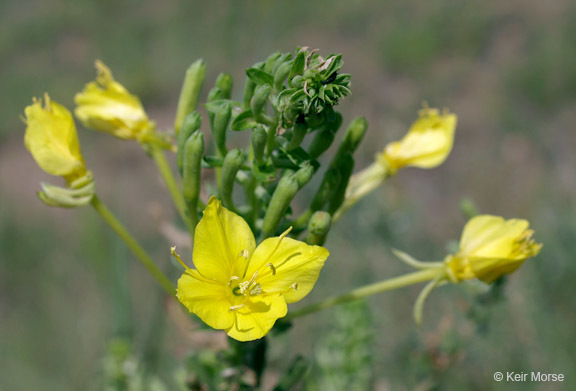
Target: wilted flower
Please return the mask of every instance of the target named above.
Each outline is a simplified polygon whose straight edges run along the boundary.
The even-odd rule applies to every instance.
[[[114,79],[109,68],[99,60],[95,62],[98,74],[96,81],[88,83],[82,92],[76,94],[75,99],[76,106],[75,115],[86,127],[101,131],[110,133],[117,137],[124,139],[135,139],[141,141],[146,141],[146,137],[154,130],[154,123],[149,120],[138,97],[129,93],[123,86]]]
[[[454,255],[450,255],[445,259],[446,269],[451,280],[458,281],[477,278],[487,283],[491,283],[503,275],[511,273],[521,266],[525,260],[538,254],[543,244],[536,243],[532,238],[534,231],[529,228],[529,222],[521,219],[515,219],[505,220],[501,217],[488,215],[480,215],[471,219],[465,226],[460,243],[459,251]]]
[[[197,315],[212,328],[225,330],[230,337],[240,341],[248,341],[261,338],[268,333],[278,318],[284,317],[287,313],[287,304],[299,301],[311,291],[329,254],[325,248],[318,246],[311,246],[299,241],[286,237],[288,231],[278,237],[266,239],[256,247],[255,239],[247,223],[239,216],[224,208],[216,198],[212,196],[196,229],[193,254],[193,259],[196,269],[187,269],[178,282],[177,297],[189,310]]]
[[[410,166],[429,169],[437,166],[444,162],[448,156],[452,148],[457,118],[455,114],[451,114],[447,112],[440,114],[438,110],[426,107],[420,110],[419,117],[412,125],[409,131],[402,140],[390,143],[378,157],[379,162],[392,174],[404,167]]]
[[[81,152],[75,125],[71,113],[63,106],[51,100],[46,93],[43,103],[41,99],[34,99],[32,104],[25,108],[25,121],[27,126],[24,141],[26,146],[40,167],[49,174],[63,177],[69,182],[86,175],[87,171]]]

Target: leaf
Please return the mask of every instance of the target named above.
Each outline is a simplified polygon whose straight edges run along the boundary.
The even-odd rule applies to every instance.
[[[222,167],[224,159],[225,158],[214,156],[204,156],[204,162],[208,164],[211,167]]]
[[[218,110],[222,105],[230,103],[230,101],[226,99],[219,99],[209,102],[205,103],[204,106],[207,111],[211,113],[216,113]]]
[[[265,183],[272,181],[275,179],[276,174],[274,166],[270,164],[266,164],[266,165],[261,167],[257,165],[253,166],[252,174],[257,181]]]
[[[248,76],[255,84],[260,85],[267,84],[272,85],[274,81],[274,79],[272,75],[262,70],[255,68],[250,68],[246,70],[247,77]]]
[[[231,130],[236,131],[241,131],[254,128],[258,123],[254,118],[251,109],[247,109],[239,114],[235,117],[231,124]]]
[[[288,158],[291,162],[298,166],[301,166],[301,164],[310,160],[309,154],[301,147],[299,147],[288,151],[284,148],[280,148],[280,149],[284,156]]]
[[[296,56],[294,59],[291,70],[289,76],[289,82],[293,77],[297,75],[302,75],[305,65],[305,53],[301,50]]]

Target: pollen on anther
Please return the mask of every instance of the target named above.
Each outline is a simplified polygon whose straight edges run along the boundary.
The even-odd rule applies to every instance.
[[[298,289],[298,285],[299,287],[298,283],[293,283],[295,284],[291,285],[291,289],[292,287],[296,292]]]

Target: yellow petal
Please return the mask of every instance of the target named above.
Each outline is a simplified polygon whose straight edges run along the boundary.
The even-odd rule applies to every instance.
[[[487,283],[491,283],[505,274],[509,274],[513,272],[521,266],[526,259],[517,260],[509,259],[475,258],[470,261],[470,267],[478,279]]]
[[[438,110],[425,108],[421,112],[420,117],[411,127],[409,131],[403,139],[399,141],[390,143],[379,158],[382,159],[392,172],[406,166],[410,166],[422,168],[433,168],[444,162],[448,156],[452,148],[457,118],[455,114],[439,114]]]
[[[149,120],[138,97],[131,94],[120,84],[115,81],[109,69],[101,62],[97,60],[96,65],[98,72],[97,80],[86,85],[83,91],[75,96],[76,109],[75,113],[79,120],[87,127],[97,130],[107,132],[124,139],[140,139],[153,127],[153,123]]]
[[[284,297],[280,294],[272,294],[253,297],[240,309],[233,311],[235,318],[234,324],[226,330],[229,336],[239,341],[249,341],[261,338],[267,334],[273,326],[277,319],[285,316],[287,312],[287,306]]]
[[[519,219],[514,219],[506,220],[499,216],[481,215],[473,218],[465,226],[460,243],[460,253],[466,256],[471,256],[487,258],[502,258],[510,256],[514,248],[515,243],[529,227],[528,221]]]
[[[267,293],[278,292],[283,292],[287,303],[297,302],[307,295],[313,288],[318,278],[325,261],[329,255],[328,249],[318,246],[312,246],[300,241],[289,238],[274,237],[267,239],[261,243],[255,251],[250,261],[246,275],[250,276],[258,270],[258,281],[262,286],[263,292]]]
[[[230,309],[232,304],[229,299],[229,288],[223,284],[217,283],[204,278],[195,270],[189,270],[181,276],[178,282],[177,293],[177,297],[184,306],[210,326],[216,329],[226,329],[230,327],[236,319]]]
[[[209,279],[227,283],[234,274],[239,265],[245,265],[249,256],[254,252],[255,240],[252,231],[243,218],[223,207],[220,201],[213,196],[209,201],[202,218],[196,228],[193,253],[193,261],[196,267],[203,276]]]
[[[46,94],[45,108],[40,100],[36,100],[32,105],[26,107],[25,112],[27,128],[24,140],[26,146],[42,169],[51,175],[63,176],[71,179],[82,176],[87,172],[82,155],[74,122],[70,113],[64,106],[52,101]]]

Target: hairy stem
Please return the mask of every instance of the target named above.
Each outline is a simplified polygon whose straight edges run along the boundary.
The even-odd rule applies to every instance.
[[[95,194],[91,201],[91,205],[106,222],[123,241],[140,262],[149,272],[152,276],[170,296],[175,296],[175,289],[173,285],[163,272],[158,267],[147,253],[142,247],[119,221],[114,215],[100,200]]]

